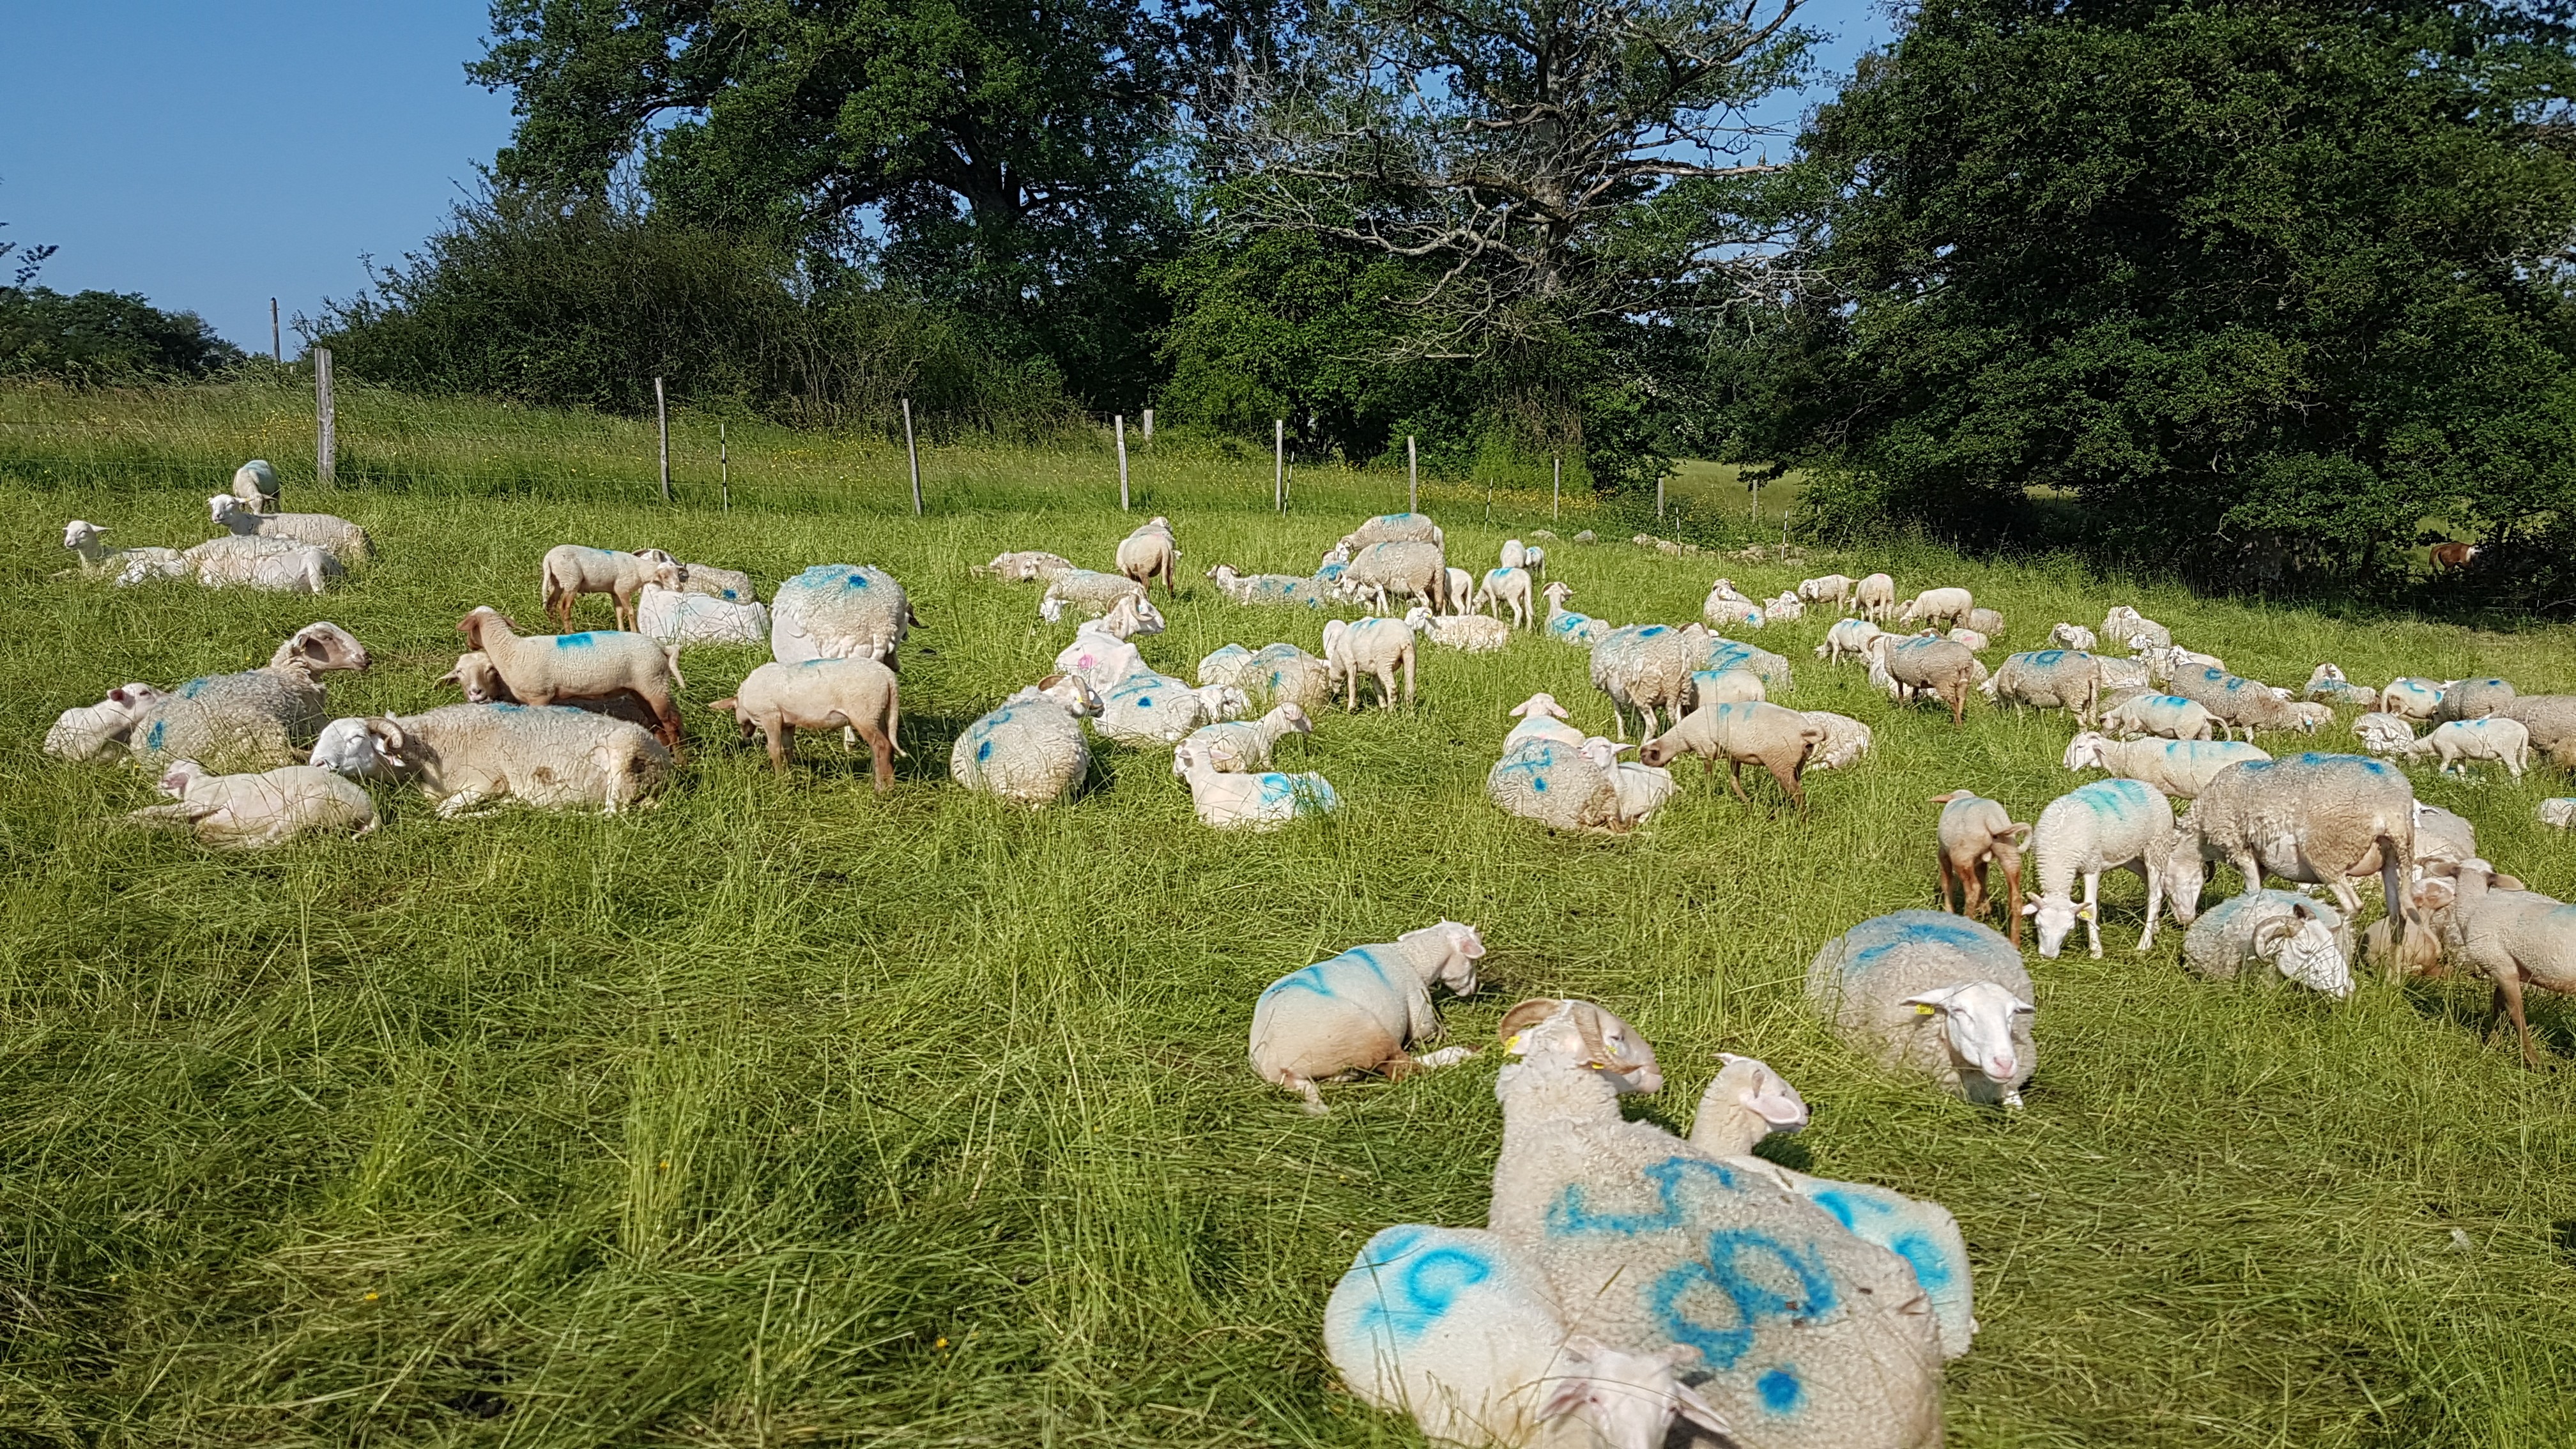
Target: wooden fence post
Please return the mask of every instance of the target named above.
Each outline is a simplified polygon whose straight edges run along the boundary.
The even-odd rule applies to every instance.
[[[1561,518],[1562,455],[1552,457],[1552,493],[1551,516],[1553,522]]]
[[[1274,420],[1274,510],[1282,514],[1286,513],[1284,445],[1284,420]]]
[[[272,355],[273,363],[282,364],[282,333],[280,323],[278,300],[272,296],[271,303],[272,335]]]
[[[659,484],[662,501],[667,504],[672,501],[666,404],[663,377],[657,376],[654,381],[656,395],[659,466]]]
[[[317,481],[324,487],[336,486],[336,418],[333,385],[332,351],[326,347],[312,348],[314,361],[317,416]]]
[[[907,397],[901,401],[905,428],[913,507],[916,518],[922,516],[924,511],[917,447],[914,424]]]
[[[1114,416],[1114,425],[1116,433],[1120,492],[1120,504],[1122,512],[1130,508],[1129,481],[1129,468],[1123,414]]]
[[[1418,511],[1418,463],[1416,440],[1412,435],[1408,435],[1407,444],[1408,472],[1408,512]]]

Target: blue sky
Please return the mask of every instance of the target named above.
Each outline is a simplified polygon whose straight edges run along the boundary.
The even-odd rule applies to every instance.
[[[481,0],[82,0],[81,4],[9,5],[0,47],[0,239],[60,245],[40,281],[63,292],[92,287],[143,293],[163,307],[198,311],[237,344],[265,351],[271,295],[289,316],[365,286],[362,254],[393,261],[431,231],[510,132],[509,100],[466,83],[461,66],[480,54],[489,14]],[[1881,0],[1811,0],[1801,19],[1838,37],[1822,57],[1830,71],[1848,71],[1853,55],[1888,31]]]

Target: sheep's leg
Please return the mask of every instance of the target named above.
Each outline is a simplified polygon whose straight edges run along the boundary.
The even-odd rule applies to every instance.
[[[1972,888],[1959,881],[1955,866],[1948,853],[1944,851],[1937,856],[1941,909],[1945,912],[1967,915],[1972,913],[1965,908],[1965,902],[1973,896]],[[1962,904],[1953,906],[1954,888]]]
[[[1801,766],[1793,766],[1785,774],[1778,765],[1766,759],[1764,763],[1801,812],[1805,811],[1807,803],[1800,781]]]
[[[1405,704],[1409,708],[1414,705],[1416,697],[1416,656],[1414,650],[1408,647],[1403,656],[1403,661],[1405,688]]]
[[[1460,1045],[1454,1045],[1412,1057],[1411,1062],[1416,1069],[1438,1069],[1458,1064],[1473,1058],[1476,1054],[1473,1049]]]
[[[2139,954],[2146,954],[2151,946],[2159,915],[2162,899],[2161,871],[2153,853],[2143,855],[2129,866],[2145,880],[2147,893],[2146,924],[2138,948]]]
[[[1303,1109],[1308,1116],[1325,1116],[1329,1110],[1324,1102],[1315,1083],[1310,1079],[1292,1074],[1285,1077],[1279,1084],[1299,1093],[1303,1099]]]
[[[2084,913],[2091,958],[2099,960],[2103,955],[2099,918],[2098,897],[2099,871],[2084,872]]]
[[[875,793],[881,796],[890,792],[894,782],[893,757],[894,753],[893,742],[873,721],[866,727],[865,734],[870,752]]]
[[[2023,919],[2021,908],[2022,893],[2019,857],[2017,855],[2004,864],[2006,891],[2002,904],[2003,913],[2009,919],[2010,939],[2016,948],[2020,946]]]
[[[1730,789],[1737,798],[1749,805],[1749,797],[1741,782],[1741,760],[1730,757],[1728,762],[1730,767]]]
[[[2259,860],[2250,849],[2229,852],[2230,864],[2238,870],[2243,881],[2242,893],[2250,893],[2260,888],[2262,877],[2262,868]]]
[[[2537,1070],[2541,1065],[2527,1024],[2522,997],[2522,981],[2518,966],[2492,972],[2495,1004],[2498,1015],[2510,1021],[2517,1034],[2524,1063],[2527,1068]]]
[[[786,772],[788,755],[792,752],[794,727],[783,720],[764,721],[768,757],[774,772],[782,774]]]
[[[1955,682],[1954,688],[1947,702],[1951,705],[1954,726],[1963,725],[1965,704],[1968,687],[1966,680],[1962,678]]]

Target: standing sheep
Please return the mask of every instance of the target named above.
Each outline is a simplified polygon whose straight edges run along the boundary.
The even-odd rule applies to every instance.
[[[952,750],[951,774],[964,788],[1039,807],[1066,797],[1088,772],[1091,758],[1080,720],[1100,713],[1099,697],[1077,677],[1052,673],[1035,685],[1017,692],[961,732]]]
[[[2149,735],[2178,740],[2209,740],[2217,729],[2215,718],[2200,703],[2179,697],[2151,693],[2135,695],[2104,711],[2099,721],[2100,730],[2121,739]]]
[[[1427,514],[1407,512],[1371,517],[1339,541],[1337,547],[1355,555],[1366,547],[1383,542],[1424,542],[1436,545],[1444,543],[1444,534]]]
[[[1426,542],[1390,542],[1373,544],[1355,555],[1340,579],[1347,597],[1370,600],[1373,611],[1384,614],[1395,596],[1418,599],[1435,613],[1453,612],[1447,600],[1447,570],[1439,545]]]
[[[2496,714],[2522,722],[2527,729],[2532,747],[2550,763],[2564,769],[2576,770],[2576,695],[2521,695],[2499,707]]]
[[[771,604],[771,649],[775,662],[794,665],[811,658],[869,658],[899,672],[899,652],[910,628],[923,627],[902,584],[887,573],[871,566],[827,564],[810,567],[778,585]]]
[[[2422,678],[2398,677],[2382,690],[2379,707],[2382,712],[2392,713],[2411,720],[2432,720],[2439,714],[2442,706],[2443,688],[2439,682]]]
[[[2379,874],[2388,916],[2401,920],[2406,896],[2404,878],[2414,855],[2415,801],[2410,783],[2397,767],[2366,757],[2307,753],[2280,760],[2250,762],[2231,767],[2214,777],[2185,817],[2169,870],[2175,876],[2175,899],[2196,901],[2210,862],[2236,867],[2248,892],[2262,888],[2265,871],[2288,880],[2329,886],[2348,917],[2359,914],[2360,898],[2352,880]]]
[[[550,636],[519,636],[507,618],[485,605],[469,612],[456,626],[473,649],[485,654],[517,702],[533,706],[608,700],[629,695],[654,714],[656,737],[676,755],[682,731],[675,701],[676,688],[685,685],[677,666],[677,649],[657,644],[639,634],[600,631]]]
[[[1684,754],[1702,754],[1709,775],[1721,756],[1730,765],[1730,787],[1740,800],[1751,803],[1741,783],[1741,767],[1748,761],[1764,767],[1801,811],[1807,803],[1800,781],[1808,758],[1825,739],[1827,731],[1798,712],[1762,701],[1715,703],[1690,713],[1663,734],[1644,742],[1639,759],[1647,766],[1663,767]]]
[[[670,754],[646,731],[635,724],[572,708],[469,703],[430,710],[417,716],[345,718],[327,724],[314,746],[309,763],[355,779],[410,779],[437,803],[437,815],[447,819],[503,799],[543,809],[596,805],[612,816],[648,797],[666,783],[675,765]]]
[[[1744,669],[1694,670],[1689,679],[1689,709],[1697,710],[1722,702],[1767,701],[1767,690],[1760,676]]]
[[[221,849],[273,847],[304,833],[331,832],[364,836],[377,824],[374,805],[363,789],[329,770],[306,765],[290,765],[260,773],[215,775],[192,760],[179,760],[164,774],[157,787],[178,802],[137,810],[128,817],[137,824],[189,829],[202,844]]]
[[[281,489],[274,465],[263,459],[253,459],[238,467],[230,480],[229,493],[257,512],[269,515],[278,512]]]
[[[1996,702],[2012,704],[2018,714],[2021,708],[2063,708],[2074,714],[2079,724],[2090,729],[2101,691],[2101,673],[2099,657],[2085,652],[2054,648],[2009,655],[1981,690]]]
[[[127,731],[128,750],[146,766],[160,766],[183,758],[199,761],[208,768],[254,770],[297,761],[296,741],[313,735],[328,719],[324,674],[367,669],[371,659],[356,639],[334,624],[317,621],[284,640],[264,667],[239,673],[191,679],[140,707]]]
[[[1988,863],[2001,867],[2006,892],[2000,901],[2001,914],[2009,923],[2011,941],[2017,949],[2020,943],[2022,846],[2032,826],[2012,821],[2005,805],[1965,790],[1955,790],[1930,799],[1944,807],[1937,822],[1942,910],[1974,919],[1985,914],[1988,903]]]
[[[1363,671],[1373,675],[1378,682],[1382,710],[1395,706],[1395,678],[1400,669],[1404,680],[1404,703],[1410,708],[1415,696],[1416,643],[1413,629],[1402,619],[1371,618],[1354,621],[1328,620],[1323,629],[1324,656],[1330,675],[1328,684],[1337,683],[1346,690],[1345,706],[1349,711],[1358,709],[1359,679]]]
[[[2206,979],[2233,981],[2246,966],[2272,965],[2282,977],[2341,1001],[2352,994],[2352,940],[2348,925],[2334,909],[2296,893],[2265,889],[2238,895],[2203,912],[2185,934],[2184,966]]]
[[[2007,631],[2004,615],[1990,608],[1980,606],[1970,609],[1963,626],[1993,641],[2001,641]]]
[[[1480,607],[1489,610],[1508,608],[1515,628],[1530,628],[1533,621],[1533,579],[1527,568],[1507,566],[1488,571],[1476,595]]]
[[[1944,587],[1924,590],[1903,606],[1898,615],[1899,623],[1964,625],[1975,606],[1971,592],[1965,588]]]
[[[1632,710],[1640,716],[1641,740],[1652,735],[1657,729],[1656,711],[1677,715],[1687,689],[1689,677],[1698,664],[1710,635],[1698,624],[1679,629],[1663,625],[1633,625],[1610,631],[1593,648],[1589,669],[1590,682],[1608,696],[1614,708],[1614,737],[1625,740],[1625,715]]]
[[[1849,609],[1859,581],[1840,574],[1830,574],[1801,581],[1795,592],[1798,599],[1809,603],[1829,604],[1838,609]]]
[[[2530,739],[2527,727],[2514,719],[2491,716],[2440,724],[2407,747],[2409,757],[2434,756],[2440,760],[2439,772],[2466,775],[2464,760],[2487,760],[2502,763],[2512,778],[2518,781],[2529,761]]]
[[[2436,717],[2443,721],[2477,720],[2497,714],[2517,697],[2514,686],[2503,678],[2487,677],[2458,680],[2444,686]]]
[[[899,684],[892,669],[869,659],[813,659],[794,665],[762,664],[743,680],[735,695],[709,704],[708,709],[734,717],[744,739],[756,729],[764,736],[773,772],[785,773],[796,729],[843,729],[864,737],[870,751],[875,792],[884,796],[894,783],[893,759],[899,755]]]
[[[2507,888],[2485,861],[2473,861],[2457,870],[2457,902],[2453,910],[2459,957],[2492,981],[2498,1022],[2509,1020],[2516,1032],[2525,1066],[2537,1070],[2541,1064],[2525,1017],[2524,993],[2535,986],[2564,994],[2576,994],[2576,909],[2543,894]]]
[[[1253,1015],[1248,1052],[1252,1068],[1262,1080],[1300,1095],[1309,1116],[1328,1111],[1316,1084],[1370,1071],[1397,1078],[1416,1068],[1450,1065],[1473,1054],[1459,1047],[1418,1059],[1406,1053],[1408,1044],[1438,1037],[1442,1028],[1430,994],[1435,983],[1464,998],[1477,991],[1476,963],[1487,951],[1474,927],[1448,920],[1400,935],[1395,942],[1359,946],[1275,980],[1259,995]]]
[[[1815,657],[1837,663],[1846,658],[1865,659],[1868,655],[1868,642],[1884,633],[1876,624],[1860,618],[1846,618],[1838,621],[1829,628],[1825,641],[1814,649]]]
[[[1794,692],[1794,681],[1788,660],[1782,656],[1733,639],[1712,637],[1693,666],[1693,673],[1739,671],[1750,672],[1763,681],[1767,694]]]
[[[2063,767],[2069,770],[2102,769],[2115,776],[2141,781],[2166,795],[2186,799],[2196,798],[2216,775],[2235,765],[2249,761],[2267,761],[2272,757],[2255,746],[2239,742],[2144,739],[2118,742],[2096,732],[2076,734],[2063,755]]]
[[[2086,925],[2091,957],[2102,958],[2098,894],[2100,875],[2107,869],[2125,869],[2139,874],[2146,884],[2146,919],[2138,950],[2143,955],[2150,947],[2164,896],[2163,874],[2174,847],[2175,825],[2171,805],[2161,793],[2134,779],[2109,779],[2082,786],[2052,802],[2041,813],[2031,842],[2039,863],[2039,893],[2023,909],[2036,923],[2040,954],[2054,960],[2078,919]],[[2084,884],[2084,901],[2080,908],[2072,901],[2072,884],[2080,874]]]
[[[1964,724],[1965,699],[1975,685],[1977,667],[1974,655],[1962,644],[1935,637],[1900,638],[1883,633],[1869,641],[1868,651],[1904,695],[1928,692],[1950,708],[1954,725]]]
[[[1151,582],[1158,576],[1164,582],[1168,597],[1176,598],[1175,578],[1178,550],[1167,519],[1156,515],[1132,532],[1116,549],[1116,565],[1119,573],[1149,591]]]
[[[1807,1002],[1836,1026],[1837,1034],[1894,1069],[1918,1073],[1972,1102],[2021,1107],[2020,1090],[2036,1067],[2031,981],[2016,948],[2002,935],[1977,923],[1936,911],[1905,910],[1864,921],[1823,947],[1808,967]]]
[[[1862,617],[1880,623],[1892,622],[1896,610],[1895,585],[1892,577],[1884,573],[1873,573],[1860,580],[1854,590],[1855,606]]]
[[[606,593],[612,596],[617,628],[622,631],[633,628],[635,603],[646,583],[677,591],[681,586],[678,563],[656,550],[633,553],[566,544],[549,549],[541,563],[541,607],[554,618],[560,632],[571,632],[571,617],[580,595]]]

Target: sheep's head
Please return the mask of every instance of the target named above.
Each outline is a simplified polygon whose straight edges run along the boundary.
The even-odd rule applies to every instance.
[[[409,737],[396,721],[387,717],[360,718],[352,717],[332,721],[322,729],[307,763],[350,778],[364,779],[392,775],[410,767],[403,751],[409,747]]]
[[[1509,717],[1524,718],[1542,715],[1562,720],[1568,717],[1568,713],[1550,694],[1542,692],[1533,695],[1507,712]]]
[[[1542,1424],[1570,1417],[1588,1429],[1592,1441],[1611,1449],[1655,1449],[1664,1443],[1677,1416],[1698,1426],[1725,1443],[1737,1442],[1723,1417],[1696,1391],[1680,1382],[1679,1369],[1700,1359],[1699,1349],[1678,1343],[1656,1353],[1634,1353],[1611,1348],[1588,1336],[1568,1337],[1559,1352],[1563,1372],[1547,1380],[1550,1390],[1537,1415]]]
[[[2022,913],[2034,919],[2037,929],[2039,950],[2043,957],[2056,959],[2066,939],[2078,922],[2097,921],[2096,907],[2090,903],[2078,905],[2066,896],[2049,896],[2027,902]]]
[[[2097,732],[2087,731],[2076,734],[2063,753],[2062,766],[2069,771],[2093,768],[2103,768],[2103,749],[2109,742],[2108,737]]]
[[[1167,626],[1166,619],[1150,601],[1140,594],[1125,596],[1134,600],[1134,612],[1135,622],[1131,634],[1153,635],[1164,632]]]
[[[2027,1069],[2015,1040],[2015,1028],[2021,1018],[2035,1014],[2035,1006],[2014,996],[2008,989],[1990,982],[1974,982],[1935,989],[1904,1000],[1921,1015],[1938,1017],[1946,1044],[1961,1075],[1979,1075],[2010,1092]]]
[[[88,555],[93,550],[101,549],[100,540],[108,531],[105,527],[93,524],[85,520],[74,519],[65,525],[63,544],[65,548]]]
[[[1222,563],[1206,571],[1205,576],[1217,582],[1221,588],[1230,585],[1240,576],[1230,565]]]
[[[1428,629],[1433,616],[1427,607],[1417,604],[1409,608],[1402,621],[1410,628],[1418,632]]]
[[[1249,712],[1249,700],[1247,695],[1238,685],[1225,684],[1200,687],[1193,691],[1202,702],[1202,708],[1210,721],[1234,721],[1243,719]]]
[[[2354,991],[2350,968],[2332,932],[2317,909],[2303,902],[2293,906],[2290,914],[2265,921],[2254,933],[2252,946],[2256,956],[2273,962],[2283,977],[2342,1001]]]
[[[1549,584],[1541,593],[1544,598],[1551,606],[1562,607],[1572,597],[1573,591],[1570,585],[1558,580]]]
[[[1471,995],[1477,989],[1476,962],[1487,953],[1476,927],[1444,919],[1435,926],[1405,933],[1398,940],[1413,953],[1417,961],[1428,959],[1427,952],[1437,951],[1436,963],[1427,979],[1447,986],[1456,995]]]
[[[1596,1070],[1619,1094],[1653,1093],[1664,1083],[1651,1046],[1630,1024],[1596,1003],[1573,999],[1536,998],[1515,1005],[1498,1025],[1498,1035],[1507,1051],[1535,1061],[1544,1060]]]
[[[243,500],[230,493],[222,493],[208,496],[206,500],[212,523],[224,525],[236,512],[251,513]]]
[[[154,686],[140,682],[131,682],[109,691],[101,702],[102,706],[118,708],[129,716],[166,697],[165,692]]]
[[[684,567],[670,554],[660,549],[638,550],[635,556],[644,562],[643,578],[648,582],[657,583],[665,588],[676,590],[681,588],[685,575]]]
[[[307,625],[281,643],[267,666],[273,669],[295,663],[314,673],[337,671],[362,671],[370,667],[371,659],[364,647],[348,632],[335,624],[325,621]]]
[[[1265,720],[1276,728],[1311,736],[1314,723],[1301,706],[1292,701],[1277,705],[1265,715]]]
[[[460,655],[449,672],[438,679],[437,683],[458,685],[469,703],[515,702],[515,698],[486,654],[476,651]]]
[[[193,759],[182,759],[172,763],[156,783],[157,790],[170,798],[184,800],[196,781],[209,777],[210,772]]]
[[[1722,1069],[1701,1098],[1694,1121],[1692,1141],[1723,1156],[1748,1152],[1764,1135],[1794,1133],[1809,1123],[1810,1111],[1796,1090],[1760,1059],[1721,1052]]]
[[[1675,738],[1677,731],[1668,731],[1663,735],[1644,741],[1638,748],[1639,761],[1650,766],[1663,767],[1689,752],[1687,746]]]
[[[1036,687],[1038,692],[1053,700],[1076,718],[1096,717],[1101,711],[1100,697],[1089,684],[1077,675],[1066,673],[1054,673],[1043,678]]]

